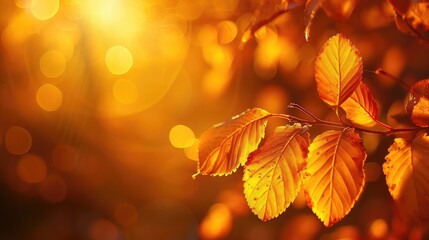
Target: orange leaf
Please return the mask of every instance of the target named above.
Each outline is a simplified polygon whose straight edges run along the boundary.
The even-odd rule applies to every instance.
[[[263,109],[255,108],[243,113],[226,122],[213,127],[208,130],[200,136],[198,170],[194,176],[199,174],[217,176],[228,175],[235,171],[238,167],[246,162],[249,154],[256,150],[261,140],[264,136],[267,119],[271,114]]]
[[[405,210],[409,218],[413,220],[421,220],[421,221],[429,219],[429,164],[428,160],[429,152],[429,137],[424,134],[410,141],[408,141],[402,138],[396,138],[394,142],[388,150],[389,154],[385,157],[386,161],[383,165],[383,171],[386,176],[386,181],[389,188],[389,191],[394,199],[398,202],[400,207]]]
[[[402,15],[404,15],[408,10],[410,8],[411,0],[389,0],[387,1],[391,4],[395,11]]]
[[[266,221],[276,217],[284,211],[296,197],[301,186],[302,176],[301,171],[305,164],[308,152],[309,138],[309,134],[302,131],[304,130],[300,124],[296,124],[292,126],[277,127],[274,133],[268,137],[265,143],[257,150],[250,155],[249,160],[246,164],[243,178],[244,184],[244,193],[250,208],[261,220]]]
[[[354,132],[354,129],[348,128],[342,131],[328,131],[316,137],[311,144],[309,148],[309,155],[304,177],[304,188],[307,198],[308,205],[321,220],[325,226],[330,226],[343,218],[352,208],[362,192],[365,180],[363,165],[366,158],[366,154],[360,136]]]
[[[339,106],[354,92],[361,82],[362,78],[362,60],[358,51],[346,37],[341,34],[337,34],[328,40],[323,47],[317,59],[315,64],[317,88],[320,98],[329,105],[336,108]]]
[[[307,0],[304,11],[305,19],[305,37],[306,41],[308,41],[310,36],[310,28],[314,18],[317,11],[320,7],[321,3],[325,0]]]
[[[377,124],[377,120],[378,110],[377,105],[373,97],[369,88],[362,82],[359,86],[353,93],[340,107],[346,112],[346,117],[351,121],[356,124],[369,127],[373,126]]]
[[[425,79],[417,82],[411,88],[408,94],[406,104],[405,106],[407,114],[409,114],[413,123],[421,127],[429,127],[429,79]]]

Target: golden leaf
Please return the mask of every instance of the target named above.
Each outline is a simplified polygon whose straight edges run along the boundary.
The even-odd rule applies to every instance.
[[[429,164],[428,160],[429,152],[429,137],[424,134],[410,141],[408,141],[402,138],[396,138],[388,150],[389,152],[386,157],[386,161],[383,165],[383,171],[386,176],[386,181],[389,188],[389,192],[403,210],[405,210],[409,218],[413,220],[429,220]]]
[[[420,36],[424,38],[427,38],[429,27],[429,3],[425,2],[414,2],[412,3],[408,1],[394,1],[399,3],[392,3],[392,0],[391,3],[395,10],[397,14],[395,17],[395,22],[398,29],[402,32],[409,35],[416,36]]]
[[[268,137],[265,143],[257,150],[250,155],[249,160],[246,164],[243,178],[244,184],[244,193],[249,206],[252,210],[261,220],[266,221],[276,217],[284,211],[296,197],[301,186],[302,176],[303,176],[301,171],[305,165],[308,151],[309,139],[309,135],[299,123],[292,126],[287,126],[277,127],[274,133]]]
[[[304,188],[306,195],[308,205],[326,226],[330,226],[343,218],[352,208],[362,192],[365,180],[363,167],[366,155],[361,139],[354,131],[354,129],[347,128],[343,131],[328,131],[316,137],[310,145],[307,166],[304,175]]]
[[[307,0],[304,11],[305,19],[305,37],[306,41],[308,41],[310,36],[310,28],[312,24],[314,18],[317,11],[320,7],[321,3],[325,0]]]
[[[336,108],[339,106],[354,92],[361,82],[362,78],[362,60],[358,51],[346,37],[341,34],[337,34],[328,40],[323,47],[316,61],[315,66],[316,73],[315,76],[317,84],[317,90],[320,97],[324,102],[331,106]]]
[[[359,86],[353,93],[340,107],[346,112],[346,117],[352,122],[359,125],[364,126],[370,127],[376,125],[377,123],[378,108],[369,88],[368,88],[362,81]]]
[[[199,174],[217,176],[228,175],[235,171],[238,167],[246,162],[249,154],[256,150],[261,140],[264,136],[267,119],[271,114],[263,109],[258,108],[254,108],[243,113],[228,121],[211,128],[202,134],[199,145],[199,152],[198,171],[194,176]]]
[[[425,79],[417,82],[411,87],[410,91],[407,96],[405,107],[407,114],[410,116],[413,123],[421,127],[429,127],[429,79]]]

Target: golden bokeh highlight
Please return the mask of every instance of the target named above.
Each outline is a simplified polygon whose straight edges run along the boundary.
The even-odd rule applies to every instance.
[[[195,139],[194,143],[191,146],[184,148],[184,152],[187,158],[194,161],[198,161],[199,160],[198,151],[199,143],[199,139]]]
[[[127,104],[135,102],[137,100],[139,93],[136,85],[133,80],[125,79],[119,79],[114,83],[113,88],[113,95],[116,101],[120,103]]]
[[[122,202],[124,203],[119,203],[115,206],[114,210],[114,214],[116,222],[123,226],[130,226],[136,224],[138,220],[139,214],[138,216],[138,211],[134,205],[128,203]]]
[[[67,187],[65,182],[62,177],[59,176],[54,174],[50,174],[52,175],[48,175],[45,179],[40,185],[39,191],[42,197],[46,202],[53,203],[57,203],[63,201],[67,194]]]
[[[62,104],[63,95],[60,89],[54,85],[52,84],[44,84],[37,90],[36,97],[37,102],[40,108],[41,108],[46,111],[51,112],[58,110]]]
[[[64,171],[70,171],[74,170],[77,164],[78,154],[75,148],[67,144],[61,143],[59,143],[55,148],[52,155],[53,165],[58,169]]]
[[[227,44],[233,42],[237,35],[238,31],[237,27],[235,23],[231,21],[222,21],[217,24],[217,28],[219,33],[218,38],[219,43],[223,44]]]
[[[113,74],[117,75],[121,75],[126,73],[130,70],[134,63],[133,57],[131,53],[126,47],[118,45],[119,46],[114,46],[109,48],[106,52],[105,57],[105,63],[109,71]]]
[[[389,229],[389,228],[385,220],[383,219],[375,219],[371,224],[369,228],[369,232],[371,236],[377,239],[384,239],[388,233]]]
[[[118,240],[119,238],[119,232],[117,227],[111,222],[105,219],[98,219],[94,221],[90,224],[89,231],[89,239],[92,240]]]
[[[226,236],[230,233],[232,226],[233,220],[232,215],[227,206],[222,204],[218,203],[211,206],[207,214],[202,221],[199,228],[199,234],[200,238],[205,239],[220,239]]]
[[[12,126],[6,131],[4,144],[5,144],[6,149],[12,154],[19,155],[27,153],[30,149],[32,145],[32,137],[30,133],[24,128],[17,126]]]
[[[36,155],[31,154],[27,154],[27,155],[22,156],[19,160],[16,168],[18,177],[24,182],[32,184],[39,183],[43,181],[46,177],[47,173],[47,167],[45,162],[43,159]]]
[[[60,52],[55,50],[51,50],[46,52],[41,56],[39,63],[40,69],[41,71],[46,77],[51,78],[56,78],[60,76],[64,73],[66,66],[66,59],[64,55]]]
[[[34,17],[40,20],[47,20],[53,18],[57,13],[59,9],[60,5],[60,1],[58,0],[31,0],[31,12]]]
[[[256,97],[255,107],[256,106],[260,107],[264,109],[265,109],[270,112],[284,112],[289,101],[289,97],[286,93],[287,91],[281,87],[276,85],[267,85],[262,88],[258,93]]]
[[[373,134],[363,133],[362,140],[364,147],[367,153],[370,154],[374,153],[377,149],[380,141],[380,136],[375,134]]]
[[[188,127],[184,125],[177,125],[170,129],[169,138],[171,145],[177,148],[185,148],[189,147],[193,145],[195,141],[195,135],[193,131]]]

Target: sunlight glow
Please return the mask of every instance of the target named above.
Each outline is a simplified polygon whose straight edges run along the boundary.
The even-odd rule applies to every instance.
[[[129,50],[126,47],[117,45],[119,46],[114,46],[110,48],[106,51],[105,58],[105,63],[109,71],[113,74],[117,75],[121,75],[126,73],[130,70],[133,65],[133,57]]]
[[[31,3],[31,11],[34,17],[40,20],[47,20],[53,18],[57,13],[59,9],[60,4],[60,0],[32,0]]]
[[[65,70],[66,66],[66,59],[64,55],[60,52],[55,50],[51,50],[46,52],[41,56],[39,63],[40,67],[40,69],[45,76],[49,78],[56,78],[62,75]]]
[[[200,237],[203,239],[219,239],[224,237],[228,235],[231,230],[232,226],[232,215],[228,208],[224,205],[219,203],[213,205],[209,210],[206,216],[203,220],[200,226],[199,231]]]
[[[136,101],[138,97],[138,92],[136,84],[132,81],[127,79],[120,79],[115,82],[115,83],[113,87],[113,95],[116,100],[121,103],[126,104],[132,103]]]
[[[179,148],[185,148],[189,147],[193,145],[195,141],[195,136],[192,130],[188,127],[184,125],[175,125],[170,131],[169,136],[170,142],[174,147]]]
[[[62,98],[63,98],[61,90],[59,88],[52,84],[43,84],[38,90],[36,95],[36,99],[38,104],[42,109],[46,111],[51,112],[58,110],[62,103]]]

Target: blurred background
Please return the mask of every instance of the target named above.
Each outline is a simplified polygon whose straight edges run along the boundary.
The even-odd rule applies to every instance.
[[[243,47],[239,48],[244,31],[248,26],[260,1],[247,0],[0,0],[0,239],[82,239],[101,240],[146,239],[423,239],[428,236],[428,226],[406,224],[401,218],[387,190],[381,167],[393,138],[362,134],[369,157],[365,166],[367,182],[363,195],[347,217],[329,229],[325,228],[306,205],[303,194],[278,218],[264,223],[251,213],[244,198],[240,170],[228,177],[199,176],[195,180],[190,177],[196,172],[198,136],[206,129],[252,107],[261,107],[275,113],[290,113],[303,117],[299,112],[291,112],[285,107],[291,102],[298,103],[321,118],[335,120],[335,115],[317,96],[314,77],[314,60],[324,42],[335,33],[343,32],[360,50],[364,63],[364,79],[379,103],[380,119],[395,126],[407,125],[403,117],[403,100],[407,92],[391,79],[379,77],[371,72],[380,67],[409,84],[429,76],[429,44],[397,31],[391,6],[386,1],[354,0],[342,1],[346,7],[326,7],[317,13],[309,42],[305,42],[303,7],[298,8],[260,29]],[[257,19],[264,19],[276,11],[269,1]],[[267,131],[285,122],[271,119]],[[311,129],[312,137],[326,129]],[[330,4],[339,4],[334,0],[329,0]]]

